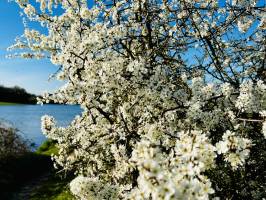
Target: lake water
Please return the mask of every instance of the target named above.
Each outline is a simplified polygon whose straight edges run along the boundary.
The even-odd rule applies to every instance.
[[[45,136],[41,133],[41,117],[44,115],[49,115],[54,116],[59,126],[67,126],[72,120],[75,116],[81,114],[81,108],[76,105],[71,106],[69,105],[42,105],[44,106],[38,105],[13,105],[11,106],[0,106],[0,120],[4,120],[10,123],[15,127],[22,133],[24,137],[39,146],[42,142],[46,140]]]

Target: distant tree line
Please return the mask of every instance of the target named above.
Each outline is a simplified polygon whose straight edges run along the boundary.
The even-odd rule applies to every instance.
[[[16,86],[11,88],[5,87],[0,85],[0,101],[7,102],[17,103],[30,104],[35,104],[36,102],[36,95],[28,93],[26,90],[20,87]]]

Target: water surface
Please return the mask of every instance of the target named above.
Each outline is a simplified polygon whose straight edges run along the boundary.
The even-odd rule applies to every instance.
[[[81,108],[76,105],[71,106],[69,105],[42,105],[44,106],[38,105],[12,105],[8,106],[0,106],[0,120],[4,120],[10,122],[15,127],[20,130],[24,137],[28,139],[32,142],[39,146],[47,138],[42,134],[41,129],[41,117],[44,115],[49,115],[54,116],[59,126],[67,126],[72,120],[75,116],[81,114]]]

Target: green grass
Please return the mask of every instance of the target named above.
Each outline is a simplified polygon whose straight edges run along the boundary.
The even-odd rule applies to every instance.
[[[58,152],[58,150],[56,146],[56,142],[55,142],[51,140],[47,140],[37,149],[36,153],[38,154],[45,155],[49,156],[53,154],[56,155]]]
[[[37,188],[31,193],[30,198],[29,200],[74,200],[74,198],[71,194],[68,187],[68,183],[71,181],[72,177],[67,178],[63,178],[58,175],[55,170],[52,171],[55,172]],[[43,156],[51,156],[49,155],[54,154],[56,155],[58,152],[58,150],[56,146],[56,142],[55,142],[51,140],[47,140],[37,149],[36,154]]]
[[[5,102],[1,102],[0,100],[0,106],[11,105],[20,105],[17,103]]]

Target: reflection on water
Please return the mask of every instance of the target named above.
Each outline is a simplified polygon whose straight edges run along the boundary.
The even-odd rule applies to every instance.
[[[33,142],[38,146],[47,138],[41,133],[41,116],[46,115],[44,114],[54,116],[56,120],[60,126],[67,126],[72,120],[75,116],[80,114],[81,110],[79,106],[59,105],[42,105],[44,106],[38,105],[14,105],[10,106],[0,106],[0,118],[11,123],[24,134],[25,137]]]

